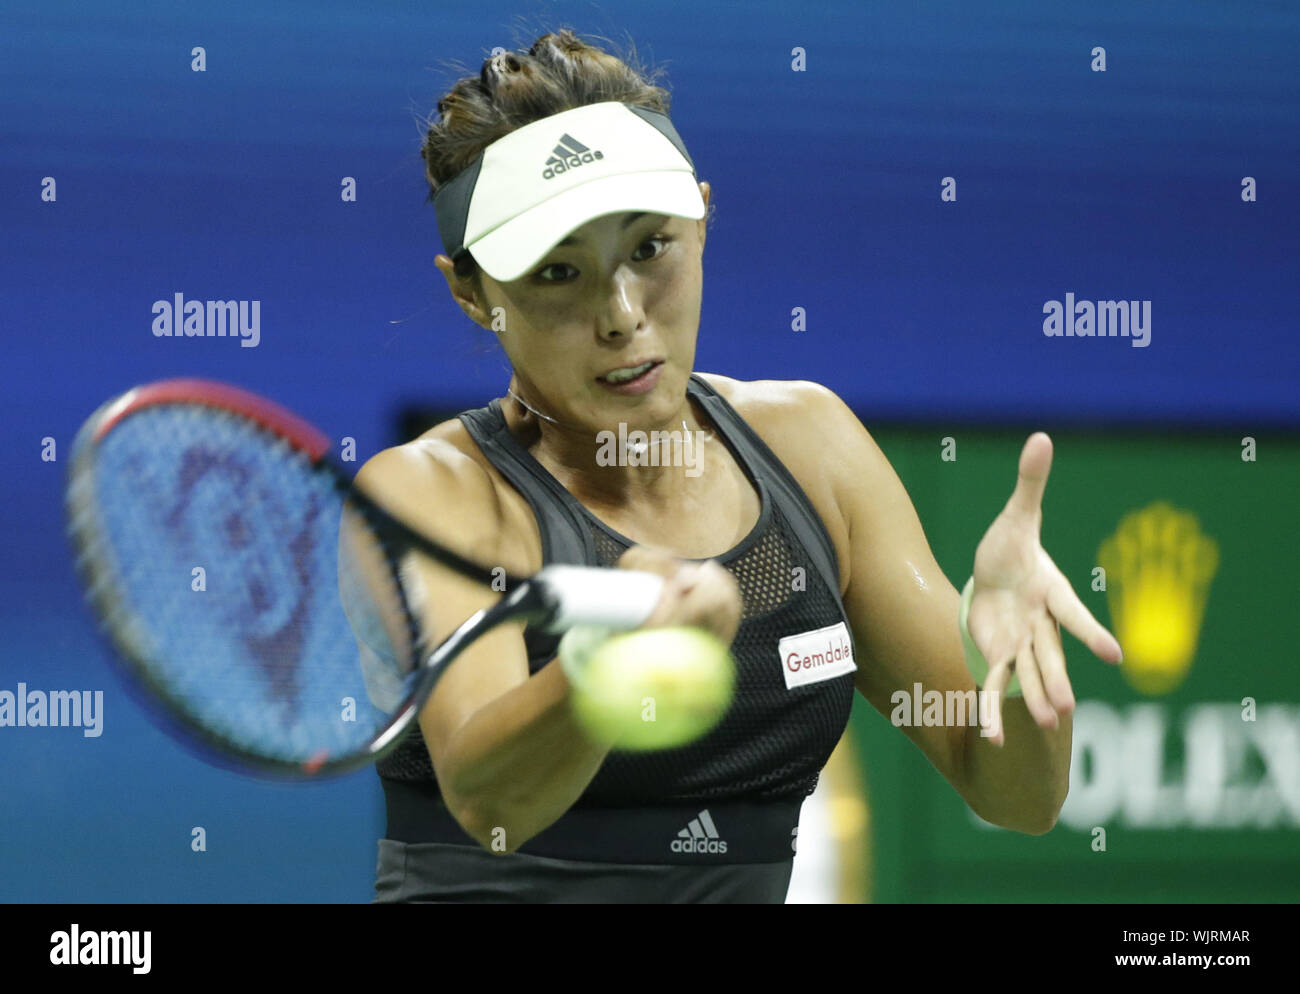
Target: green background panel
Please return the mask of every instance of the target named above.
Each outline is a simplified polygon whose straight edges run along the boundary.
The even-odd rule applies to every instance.
[[[1260,709],[1287,709],[1270,717],[1289,726],[1300,743],[1300,652],[1297,637],[1300,585],[1296,514],[1300,485],[1300,438],[1258,435],[1256,462],[1242,462],[1241,432],[1112,434],[1051,431],[1055,454],[1044,500],[1042,544],[1101,623],[1113,627],[1105,592],[1091,590],[1098,549],[1127,513],[1162,499],[1197,516],[1202,531],[1217,541],[1221,560],[1211,585],[1195,657],[1183,683],[1167,695],[1146,697],[1063,630],[1067,664],[1080,710],[1076,718],[1075,763],[1083,761],[1081,724],[1086,706],[1118,722],[1161,721],[1168,726],[1154,747],[1106,735],[1107,769],[1133,771],[1159,763],[1163,780],[1181,778],[1185,726],[1197,707],[1223,706],[1225,734],[1245,741],[1253,732],[1240,719],[1240,700],[1252,696]],[[880,901],[1238,902],[1300,901],[1300,812],[1271,827],[1212,828],[1133,825],[1119,809],[1105,821],[1107,852],[1093,852],[1089,827],[1068,824],[1065,814],[1050,834],[1034,837],[983,825],[919,750],[860,698],[852,719],[872,806],[874,899]],[[912,497],[936,559],[956,588],[970,575],[976,545],[1015,487],[1019,453],[1030,431],[869,427]],[[1236,789],[1255,789],[1266,770],[1255,748],[1244,745]],[[1269,777],[1284,776],[1293,799],[1300,790],[1300,755],[1271,765]],[[942,461],[941,440],[947,435],[956,440],[956,461]],[[1225,803],[1223,811],[1241,811],[1241,804]],[[1071,794],[1080,793],[1075,769]]]

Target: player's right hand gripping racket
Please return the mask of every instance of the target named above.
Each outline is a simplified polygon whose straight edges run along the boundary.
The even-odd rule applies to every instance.
[[[211,381],[179,378],[138,387],[104,404],[85,423],[75,441],[67,492],[70,531],[87,595],[130,675],[143,687],[169,730],[244,769],[296,778],[344,772],[379,758],[402,738],[448,664],[474,640],[501,623],[520,619],[553,634],[581,624],[633,629],[649,618],[663,588],[660,576],[637,571],[554,564],[525,579],[470,561],[386,513],[326,457],[331,440],[297,416],[253,393]],[[402,577],[402,562],[418,553],[494,590],[505,589],[502,599],[466,620],[436,648],[428,647],[421,622],[437,604],[414,605]]]

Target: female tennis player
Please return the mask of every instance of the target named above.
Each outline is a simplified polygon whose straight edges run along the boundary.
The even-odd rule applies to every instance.
[[[543,36],[528,50],[493,56],[440,100],[422,149],[445,252],[435,260],[464,314],[496,334],[513,371],[506,395],[367,461],[358,481],[432,536],[523,576],[553,561],[654,570],[669,580],[648,625],[700,625],[730,644],[737,668],[736,698],[717,728],[688,746],[646,753],[621,752],[589,740],[570,712],[556,638],[512,624],[477,641],[442,677],[407,741],[378,765],[388,808],[374,900],[493,902],[783,902],[789,884],[800,808],[846,726],[855,690],[887,717],[895,691],[989,691],[989,726],[902,728],[979,816],[1008,829],[1038,835],[1052,828],[1067,791],[1073,697],[1060,641],[1060,623],[1106,661],[1119,661],[1120,645],[1089,613],[1039,543],[1040,508],[1053,450],[1038,432],[1025,443],[1013,494],[977,548],[966,602],[936,564],[906,491],[861,422],[832,391],[808,381],[742,381],[694,371],[710,186],[698,181],[686,147],[667,116],[668,96],[644,71],[564,31]],[[421,566],[411,579],[448,612],[429,622],[435,638],[498,596]],[[697,450],[664,443],[656,454],[626,438],[636,431],[688,433]],[[598,441],[621,428],[624,448],[616,461]],[[1006,696],[1014,671],[1023,696]]]

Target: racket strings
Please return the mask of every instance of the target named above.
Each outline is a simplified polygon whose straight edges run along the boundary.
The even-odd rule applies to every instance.
[[[384,728],[409,691],[419,644],[417,626],[397,580],[396,555],[375,533],[372,512],[347,501],[335,478],[288,444],[243,418],[210,408],[173,404],[144,409],[124,419],[97,445],[92,466],[70,489],[74,525],[92,590],[99,592],[106,624],[150,685],[209,735],[273,762],[304,762],[359,752]]]

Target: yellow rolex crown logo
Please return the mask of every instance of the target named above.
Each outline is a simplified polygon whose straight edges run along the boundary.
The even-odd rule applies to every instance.
[[[1210,583],[1219,566],[1218,542],[1203,533],[1195,516],[1160,500],[1139,511],[1127,513],[1114,533],[1102,543],[1097,560],[1105,571],[1107,599],[1115,633],[1124,651],[1123,674],[1133,687],[1146,695],[1168,694],[1183,681],[1194,658]]]

